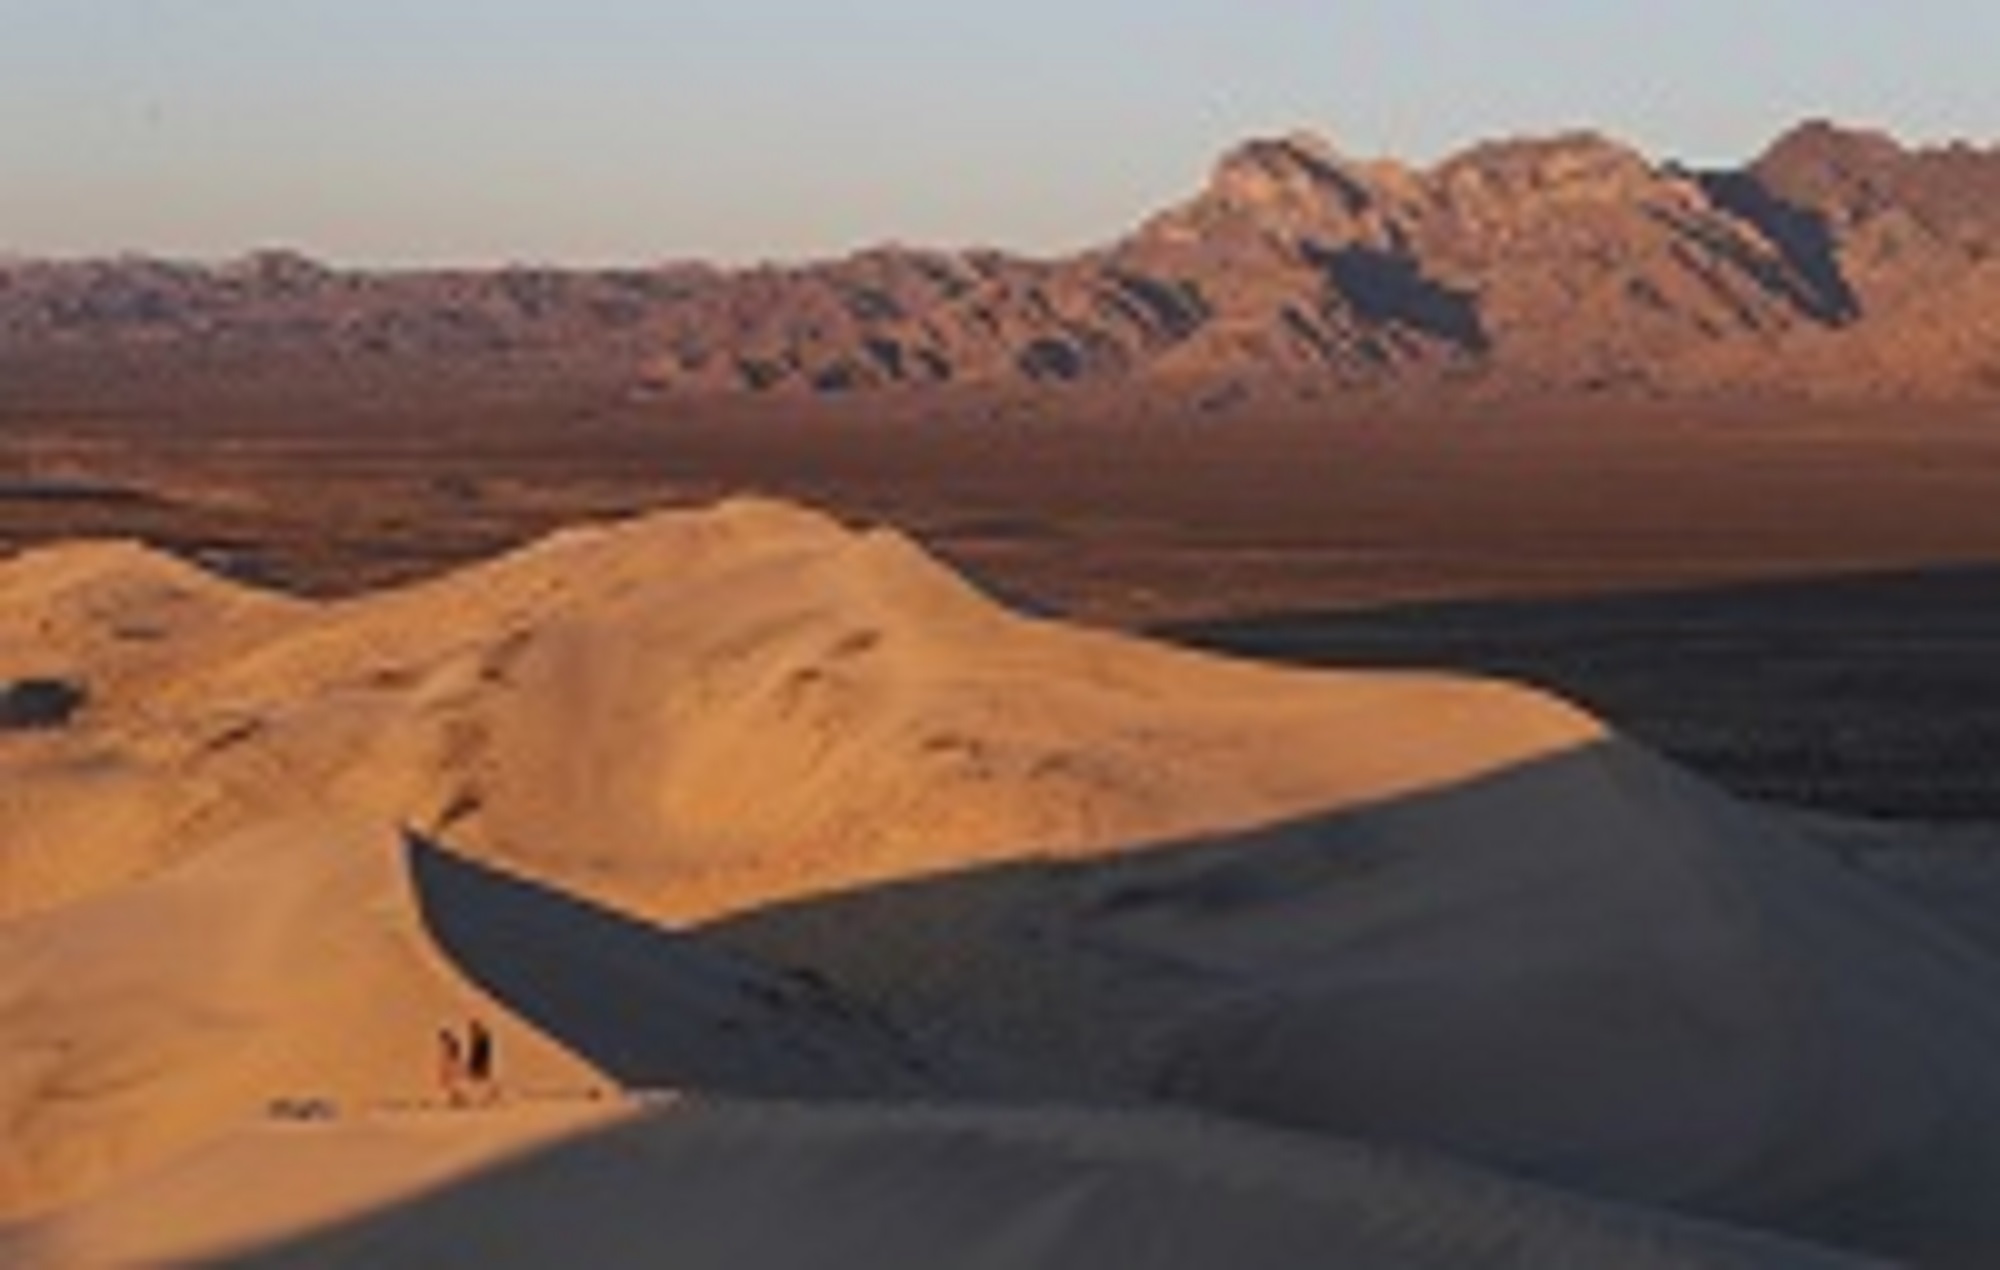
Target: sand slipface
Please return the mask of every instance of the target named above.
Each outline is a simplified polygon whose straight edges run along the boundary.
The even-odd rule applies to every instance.
[[[474,1013],[493,1021],[520,1084],[585,1089],[604,1084],[592,1070],[495,1007],[434,949],[411,898],[401,848],[392,832],[315,820],[246,832],[171,870],[63,910],[0,925],[0,989],[8,1045],[0,1048],[0,1098],[9,1122],[9,1149],[0,1165],[0,1198],[16,1213],[66,1199],[228,1126],[295,1109],[320,1114],[436,1100],[434,1028]]]
[[[397,832],[313,820],[248,832],[166,872],[59,911],[0,925],[0,990],[9,1045],[0,1051],[0,1104],[11,1127],[0,1192],[10,1214],[36,1213],[241,1124],[436,1113],[457,1097],[439,1078],[438,1030],[482,1022],[505,1061],[502,1082],[463,1091],[464,1101],[591,1106],[625,1086],[669,1088],[682,1083],[741,1093],[913,1095],[940,1087],[913,1046],[812,983],[771,974],[650,927],[465,861]]]
[[[660,1183],[737,1161],[715,1202],[742,1217],[687,1245],[697,1265],[778,1256],[741,1222],[769,1197],[836,1187],[849,1153],[814,1127],[614,1130],[517,1173],[480,1167],[595,1120],[591,1098],[623,1088],[841,1105],[874,1204],[941,1151],[951,1212],[1008,1214],[994,1264],[1104,1264],[1145,1200],[1230,1213],[1185,1235],[1192,1250],[1270,1228],[1371,1256],[1407,1245],[1286,1200],[1234,1207],[1235,1174],[1186,1138],[1057,1117],[1034,1128],[905,1121],[860,1107],[907,1099],[1168,1101],[1230,1118],[1249,1158],[1279,1151],[1241,1122],[1325,1149],[1350,1138],[1456,1157],[1496,1187],[1505,1175],[1566,1188],[1564,1240],[1625,1201],[1948,1265],[2000,1250],[1985,1200],[2000,1168],[2000,970],[1769,813],[1744,808],[1541,693],[1443,676],[1311,673],[1252,667],[1010,614],[891,531],[855,531],[799,507],[744,501],[565,533],[492,563],[406,589],[324,605],[260,596],[131,547],[73,549],[0,563],[0,676],[62,675],[89,693],[62,726],[0,736],[0,1211],[36,1223],[20,1236],[50,1259],[166,1255],[138,1240],[169,1195],[191,1196],[183,1237],[213,1248],[300,1239],[297,1256],[415,1264],[479,1202],[561,1229],[604,1151]],[[511,1102],[473,1117],[405,1125],[436,1097],[435,1029],[477,1014],[497,1031]],[[1503,1229],[1396,1264],[1545,1264]],[[1152,1171],[1151,1151],[1182,1161],[1171,1187],[1071,1168],[1069,1142]],[[1723,1242],[1701,1264],[1814,1264],[1794,1245]],[[1365,1201],[1402,1166],[1373,1158],[1323,1184]],[[307,1159],[283,1205],[255,1197],[295,1147]],[[880,1264],[937,1249],[919,1227]]]

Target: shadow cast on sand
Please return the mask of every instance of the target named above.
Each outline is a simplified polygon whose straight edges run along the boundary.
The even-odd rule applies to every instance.
[[[1784,825],[1629,745],[1605,741],[1444,789],[1103,859],[1014,863],[801,900],[672,935],[412,841],[412,871],[440,946],[506,1003],[626,1081],[797,1103],[812,1071],[845,1061],[845,1080],[819,1079],[814,1097],[845,1091],[847,1107],[703,1108],[640,1121],[247,1259],[244,1265],[421,1264],[444,1248],[498,1248],[519,1265],[566,1252],[577,1228],[627,1222],[622,1265],[938,1265],[993,1238],[991,1265],[1215,1264],[1232,1240],[1262,1265],[1326,1264],[1324,1249],[1345,1247],[1365,1263],[1422,1266],[1635,1264],[1602,1248],[1579,1258],[1508,1228],[1524,1192],[1570,1207],[1550,1238],[1569,1239],[1639,1205],[1663,1228],[1690,1218],[1938,1264],[1988,1264],[2000,1241],[1989,1198],[2000,1177],[2000,965]],[[826,1039],[848,997],[1058,1073],[1068,1088],[1010,1108],[886,1109],[881,1067]],[[1353,1161],[1412,1149],[1503,1197],[1478,1235],[1464,1234],[1447,1189],[1384,1199],[1385,1172]],[[1344,1158],[1305,1211],[1245,1199],[1242,1173],[1271,1149]],[[730,1011],[768,979],[757,963],[806,965],[839,986],[747,1017]],[[1151,1129],[1098,1136],[1098,1120],[1189,1120],[1211,1146],[1159,1145]],[[1385,1204],[1446,1235],[1401,1246],[1375,1223]],[[1834,1264],[1786,1243],[1723,1264]],[[1222,1197],[1247,1210],[1209,1229],[1197,1217]],[[819,1051],[773,1071],[770,1058],[818,1038]],[[1031,1165],[985,1149],[1030,1137]],[[862,1025],[892,1060],[901,1057],[888,1027]],[[1715,1256],[1673,1257],[1654,1239],[1659,1264],[1715,1264]],[[1119,1168],[1083,1167],[1107,1149]]]
[[[696,1088],[737,1095],[806,1098],[865,1092],[877,1095],[915,1092],[931,1086],[928,1060],[875,1017],[808,976],[773,973],[698,941],[463,857],[411,833],[405,836],[410,875],[422,918],[440,950],[468,977],[513,1012],[628,1089]]]
[[[1611,741],[1556,755],[1465,784],[1210,840],[1154,846],[1109,860],[1015,864],[775,906],[717,924],[705,933],[742,954],[813,966],[856,996],[1021,1052],[1078,1080],[1077,1096],[1138,1098],[1194,1107],[1288,1130],[1421,1148],[1574,1191],[1891,1255],[2000,1253],[2000,1222],[1980,1196],[2000,1180],[2000,963],[1908,900],[1795,834],[1787,820],[1740,804],[1636,747]]]

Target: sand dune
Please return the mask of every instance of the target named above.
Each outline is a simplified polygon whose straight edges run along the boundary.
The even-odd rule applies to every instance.
[[[318,823],[250,832],[164,874],[52,915],[19,920],[0,929],[6,1047],[0,1049],[0,1107],[11,1129],[0,1180],[0,1204],[17,1213],[76,1196],[125,1170],[264,1112],[278,1100],[321,1100],[333,1106],[435,1098],[433,1040],[436,1026],[472,1011],[498,1019],[495,1009],[428,948],[402,880],[394,836],[377,830]],[[591,1074],[533,1035],[509,1026],[501,1042],[518,1052],[523,1079],[584,1086]]]
[[[505,1062],[504,1095],[588,1097],[628,1084],[795,1096],[932,1090],[938,1084],[918,1050],[818,986],[764,972],[639,924],[399,838],[392,830],[315,821],[248,833],[164,874],[62,912],[0,925],[0,1122],[10,1126],[0,1169],[0,1215],[39,1211],[244,1122],[270,1115],[345,1115],[438,1103],[436,1029],[478,1017],[491,1028]]]
[[[99,628],[53,624],[36,637],[39,670],[86,682],[93,704],[76,729],[14,744],[12,770],[28,769],[0,842],[0,911],[27,912],[127,880],[237,826],[319,810],[419,826],[480,852],[683,919],[855,883],[1031,853],[1086,853],[1159,837],[1238,825],[1460,778],[1595,736],[1595,724],[1555,703],[1499,686],[1418,677],[1294,676],[1026,621],[991,605],[905,540],[886,532],[854,533],[810,512],[746,502],[563,535],[500,561],[427,585],[345,603],[267,611],[253,596],[224,592],[225,636],[206,623],[160,630],[142,660],[114,660],[101,692]],[[134,590],[170,565],[123,550],[108,586]],[[70,832],[91,806],[137,803],[129,824]],[[32,629],[41,592],[30,588],[14,621]],[[81,835],[103,844],[77,855],[66,844]],[[15,567],[33,580],[44,571],[33,557]]]
[[[238,1136],[103,1198],[61,1225],[20,1239],[16,1255],[29,1267],[214,1258],[238,1266],[650,1266],[924,1268],[946,1265],[1033,1267],[1391,1266],[1413,1270],[1449,1267],[1855,1267],[1879,1264],[1731,1229],[1586,1202],[1441,1162],[1166,1112],[897,1109],[724,1103],[641,1113],[554,1107],[328,1126],[271,1126]],[[393,1190],[421,1198],[382,1217],[352,1214]],[[330,1223],[287,1239],[271,1237],[306,1215],[305,1196]],[[243,1181],[263,1180],[246,1199]]]
[[[325,605],[258,595],[128,546],[67,549],[0,564],[4,674],[74,682],[86,704],[62,725],[0,736],[0,1197],[38,1248],[88,1248],[184,1195],[189,1238],[276,1239],[337,1218],[359,1223],[286,1251],[311,1263],[422,1261],[475,1210],[508,1216],[492,1233],[606,1221],[596,1238],[663,1214],[698,1228],[696,1201],[763,1212],[852,1184],[864,1216],[937,1195],[939,1226],[901,1217],[907,1244],[838,1243],[869,1264],[916,1264],[957,1228],[999,1264],[1102,1264],[1130,1238],[1175,1265],[1264,1238],[1272,1265],[1318,1243],[1396,1265],[1643,1264],[1637,1252],[1561,1252],[1630,1230],[1628,1202],[1941,1265],[1987,1263],[2000,1247],[1987,1196],[2000,1173],[2000,964],[1772,813],[1741,806],[1549,697],[1505,685],[1432,676],[1306,673],[1240,665],[1009,614],[903,539],[773,503],[746,502],[571,532],[490,564],[407,589]],[[434,1028],[477,1012],[499,1031],[510,1096],[570,1099],[616,1087],[851,1105],[848,1110],[639,1124],[480,1179],[465,1171],[569,1123],[558,1105],[482,1121],[403,1124],[394,1112],[433,1096]],[[1789,1264],[1793,1246],[1717,1242],[1660,1218],[1661,1264]],[[800,1246],[742,1220],[689,1242],[697,1264],[759,1264]],[[1026,1109],[1047,1102],[1196,1105],[1203,1131]],[[1346,1139],[1460,1160],[1399,1200],[1403,1164],[1355,1163]],[[996,1122],[881,1110],[910,1097],[1014,1103]],[[1502,1188],[1500,1227],[1454,1225],[1459,1185]],[[1547,1245],[1512,1224],[1545,1202],[1503,1175],[1562,1187]],[[1269,1182],[1269,1154],[1314,1154],[1310,1200]],[[600,1213],[589,1193],[610,1159],[643,1177]],[[296,1147],[302,1187],[320,1201],[258,1198]],[[1137,1204],[1189,1215],[1185,1232],[1134,1235]],[[260,1124],[274,1108],[336,1114],[329,1125]],[[349,1178],[378,1148],[386,1184]],[[1363,1221],[1386,1204],[1418,1233]]]
[[[2000,964],[1803,838],[1783,816],[1742,806],[1647,754],[1617,742],[1454,787],[1217,840],[1168,845],[1086,867],[1023,864],[770,909],[723,925],[716,936],[751,953],[809,963],[908,1017],[936,1019],[1070,1073],[1099,1094],[1194,1103],[1262,1123],[1424,1147],[1589,1191],[1925,1259],[2000,1246],[2000,1228],[1978,1195],[2000,1172]]]
[[[478,1175],[481,1170],[595,1126],[614,1123],[631,1108],[617,1100],[560,1099],[530,1104],[511,1099],[504,1111],[428,1109],[362,1113],[323,1123],[276,1120],[254,1122],[210,1140],[161,1166],[143,1170],[57,1220],[0,1228],[0,1265],[42,1268],[190,1264],[233,1259],[241,1250],[288,1239],[331,1222],[351,1220]]]

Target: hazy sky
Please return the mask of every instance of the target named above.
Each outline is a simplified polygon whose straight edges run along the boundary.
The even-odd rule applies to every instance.
[[[1099,239],[1194,186],[1220,148],[1249,134],[1315,126],[1352,152],[1428,159],[1479,137],[1591,125],[1673,158],[1745,158],[1785,124],[1811,114],[1886,125],[1917,139],[2000,135],[2000,0],[1152,0],[815,0],[0,0],[0,253],[154,252],[215,257],[280,244],[347,261],[615,261],[820,254],[885,240],[1049,250]]]

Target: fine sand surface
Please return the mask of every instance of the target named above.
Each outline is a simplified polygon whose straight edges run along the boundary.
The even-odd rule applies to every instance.
[[[891,531],[857,531],[787,504],[740,502],[566,532],[483,566],[397,590],[321,604],[257,594],[130,545],[58,546],[0,563],[0,680],[71,684],[82,706],[51,725],[0,732],[0,1205],[18,1253],[62,1265],[259,1249],[290,1264],[438,1264],[468,1247],[534,1265],[552,1248],[628,1247],[638,1264],[775,1265],[822,1248],[829,1264],[938,1264],[959,1248],[1002,1264],[1275,1264],[1513,1265],[1820,1264],[1802,1245],[1971,1267],[2000,1257],[2000,972],[1963,906],[1943,919],[1849,864],[1851,835],[1741,804],[1547,695],[1484,680],[1260,668],[1010,613]],[[438,1112],[435,1030],[477,1016],[494,1027],[505,1068],[495,1104]],[[537,1153],[550,1139],[625,1113],[615,1091],[674,1092],[686,1105]]]
[[[528,1102],[514,1098],[503,1111],[440,1108],[351,1114],[327,1123],[271,1121],[247,1125],[160,1169],[146,1171],[53,1224],[0,1237],[0,1256],[7,1264],[50,1267],[204,1262],[233,1259],[250,1247],[279,1242],[331,1222],[352,1219],[476,1176],[481,1170],[630,1114],[623,1102],[579,1100]],[[430,1264],[448,1264],[454,1258],[441,1253]]]
[[[891,1094],[936,1088],[918,1054],[874,1021],[810,984],[786,980],[598,908],[547,893],[380,832],[301,823],[246,833],[179,866],[61,910],[0,925],[0,991],[7,1044],[0,1052],[0,1100],[10,1125],[0,1195],[18,1213],[70,1198],[225,1127],[263,1116],[334,1116],[439,1103],[435,1029],[476,1017],[487,1024],[506,1063],[505,1097],[591,1097],[623,1085],[650,1086],[680,1081],[736,1092]]]
[[[1429,1159],[1167,1112],[961,1110],[719,1103],[652,1113],[554,1106],[390,1119],[329,1126],[257,1126],[127,1185],[14,1245],[21,1264],[45,1268],[167,1259],[246,1266],[694,1266],[892,1270],[964,1264],[998,1268],[1283,1266],[1506,1267],[1793,1267],[1820,1270],[1881,1264],[1736,1230],[1589,1202]],[[365,1210],[404,1197],[379,1215]]]

